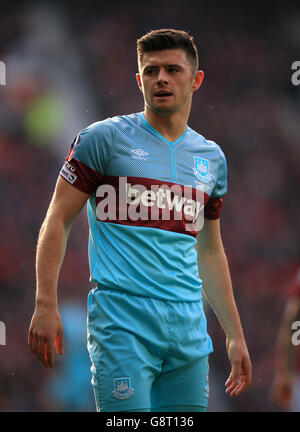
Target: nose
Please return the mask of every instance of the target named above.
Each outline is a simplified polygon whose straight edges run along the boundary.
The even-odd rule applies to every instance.
[[[168,83],[168,79],[166,71],[165,72],[163,68],[162,67],[159,71],[157,79],[157,83],[160,84],[164,84]]]

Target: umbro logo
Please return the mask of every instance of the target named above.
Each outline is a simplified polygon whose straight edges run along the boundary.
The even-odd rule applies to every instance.
[[[138,156],[143,156],[148,155],[148,153],[141,149],[132,149],[131,152]]]
[[[143,157],[150,154],[141,149],[132,149],[131,152],[135,154],[131,156],[136,159],[147,160],[147,159]]]

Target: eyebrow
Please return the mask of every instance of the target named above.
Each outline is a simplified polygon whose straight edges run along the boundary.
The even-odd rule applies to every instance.
[[[182,69],[182,66],[178,64],[164,64],[162,65],[161,66],[164,67],[169,68],[171,67],[178,68]],[[149,64],[151,65],[146,65],[143,69],[144,71],[151,68],[152,70],[152,68],[156,69],[160,67],[160,66],[160,65],[153,65]]]

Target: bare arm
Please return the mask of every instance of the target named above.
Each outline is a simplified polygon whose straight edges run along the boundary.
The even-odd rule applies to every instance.
[[[57,285],[60,269],[64,258],[67,241],[73,221],[85,204],[89,195],[79,191],[59,177],[46,217],[43,223],[39,234],[36,259],[36,305],[29,329],[28,342],[33,352],[45,367],[52,367],[54,363],[54,343],[58,352],[62,355],[62,337],[63,329],[58,311],[57,296]]]
[[[225,384],[227,388],[225,392],[232,396],[239,395],[250,385],[252,368],[238,312],[234,298],[232,286],[228,264],[221,237],[219,219],[215,220],[206,219],[204,227],[199,233],[197,239],[197,247],[199,274],[203,282],[203,289],[208,301],[209,302],[225,332],[226,338],[226,346],[231,366],[231,372],[228,379]]]

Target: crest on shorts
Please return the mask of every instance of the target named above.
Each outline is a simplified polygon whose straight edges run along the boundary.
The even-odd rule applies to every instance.
[[[194,156],[194,167],[193,171],[195,176],[200,180],[205,183],[209,182],[211,178],[211,176],[209,172],[209,162],[207,159],[201,158],[197,156]]]
[[[122,400],[127,399],[133,395],[134,391],[134,390],[131,385],[131,378],[129,377],[123,377],[119,378],[115,378],[114,381],[114,386],[113,397],[117,399]]]

